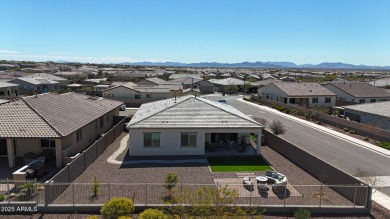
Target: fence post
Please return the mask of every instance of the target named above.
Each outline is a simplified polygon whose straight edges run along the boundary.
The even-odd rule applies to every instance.
[[[287,186],[285,186],[284,189],[284,207],[286,207],[287,191]]]
[[[252,204],[251,206],[252,202],[252,191],[250,191],[250,196],[249,203],[250,201],[249,205],[251,208]],[[254,189],[253,190],[254,192]]]
[[[10,197],[9,199],[10,190],[9,183],[10,185],[10,181],[7,177],[7,184],[8,198],[7,196],[8,200],[8,204],[10,204]]]
[[[38,187],[37,180],[35,177],[35,190],[36,202],[37,206],[39,201],[38,198]]]
[[[323,186],[322,188],[323,184],[321,184],[320,188],[320,192],[319,196],[320,198],[319,203],[319,207],[323,206],[322,205],[322,196],[323,192],[322,194],[323,190]]]
[[[99,153],[98,148],[96,142],[93,144],[95,147],[96,152],[96,156],[95,160],[99,157]]]
[[[75,199],[74,195],[75,197],[74,188],[74,183],[70,184],[72,185],[72,201],[74,207],[75,205]]]
[[[147,188],[147,184],[149,183],[145,183],[145,206],[149,205],[148,204],[148,193],[147,190],[148,192]]]
[[[111,198],[110,187],[110,183],[108,182],[107,186],[108,184],[108,197],[110,201]]]
[[[354,200],[354,209],[356,206],[356,200],[357,196],[356,198],[357,194],[357,186],[355,186]]]
[[[181,186],[180,191],[181,189],[180,194],[181,198],[180,198],[182,201],[183,197],[183,184],[181,181]]]

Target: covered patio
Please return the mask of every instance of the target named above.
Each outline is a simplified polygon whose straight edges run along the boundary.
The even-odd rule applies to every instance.
[[[243,133],[231,132],[223,133],[225,132],[216,133],[210,132],[212,133],[205,133],[205,155],[210,156],[224,156],[239,155],[250,156],[260,154],[260,145],[258,146],[256,142],[252,141],[250,137],[250,133]],[[254,134],[257,136],[259,133],[261,137],[261,132]]]

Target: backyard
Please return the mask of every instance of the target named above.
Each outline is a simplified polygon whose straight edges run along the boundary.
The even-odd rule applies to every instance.
[[[251,156],[249,157],[207,157],[208,162],[211,170],[213,172],[252,172],[256,171],[258,172],[268,170],[272,170],[272,167],[263,159],[259,156]]]

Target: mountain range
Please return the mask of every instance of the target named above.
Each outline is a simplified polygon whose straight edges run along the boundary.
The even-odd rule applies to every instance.
[[[253,68],[299,68],[322,69],[362,69],[371,70],[375,69],[380,70],[390,70],[390,66],[377,66],[359,65],[355,65],[346,63],[336,62],[326,62],[318,64],[306,64],[298,65],[292,62],[287,62],[283,61],[279,62],[262,62],[258,61],[256,62],[252,62],[230,63],[206,62],[194,63],[166,62],[123,62],[118,64],[122,65],[151,66],[165,66],[188,67],[230,67]]]

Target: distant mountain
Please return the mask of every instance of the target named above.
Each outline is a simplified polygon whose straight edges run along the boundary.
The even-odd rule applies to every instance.
[[[283,61],[277,62],[262,62],[259,61],[255,62],[228,63],[209,62],[193,63],[167,62],[133,62],[135,63],[127,62],[117,63],[123,65],[130,65],[135,66],[133,65],[148,66],[166,66],[189,67],[212,67],[217,68],[228,67],[232,68],[236,67],[245,68],[307,68],[330,69],[367,69],[390,70],[390,66],[376,66],[356,65],[345,63],[337,62],[331,63],[333,62],[326,62],[318,64],[306,64],[298,65],[292,62]]]
[[[69,61],[63,60],[57,60],[59,61],[54,61],[54,63],[71,63]]]

